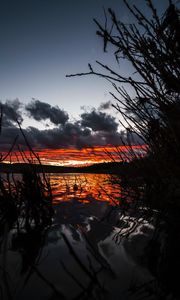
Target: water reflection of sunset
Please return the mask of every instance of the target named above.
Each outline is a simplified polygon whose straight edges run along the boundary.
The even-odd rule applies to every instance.
[[[118,204],[120,196],[120,186],[117,184],[112,185],[110,182],[110,176],[106,174],[74,174],[68,173],[70,174],[50,174],[50,179],[53,190],[54,200],[56,204],[62,201],[68,201],[74,199],[81,203],[89,203],[93,199],[99,201],[106,201],[110,204]]]
[[[134,154],[143,156],[146,152],[146,145],[135,145],[133,146],[119,146],[117,147],[113,146],[99,147],[76,149],[71,148],[67,149],[36,149],[35,151],[41,159],[42,164],[57,165],[62,166],[75,166],[90,165],[96,163],[106,162],[115,160],[116,161],[120,161],[124,159],[129,161]],[[27,158],[31,160],[31,156],[28,151],[18,152],[20,151],[15,151],[11,153],[11,158],[7,157],[5,161],[19,162],[23,162],[23,160],[27,160]]]

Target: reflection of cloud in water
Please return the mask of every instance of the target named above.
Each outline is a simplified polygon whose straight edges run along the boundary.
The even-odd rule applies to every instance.
[[[107,181],[107,175],[69,175],[66,174],[64,180],[61,175],[54,174],[51,179],[55,188],[54,192],[57,197],[54,205],[55,213],[52,226],[46,232],[46,236],[43,235],[43,243],[40,243],[41,239],[36,243],[35,239],[31,241],[32,245],[36,252],[31,263],[35,264],[39,272],[70,300],[76,297],[82,292],[82,286],[85,290],[91,282],[91,292],[94,291],[95,299],[98,299],[97,293],[102,294],[102,286],[106,288],[106,293],[102,295],[101,299],[108,299],[123,300],[127,299],[127,291],[130,287],[132,283],[142,283],[151,278],[146,270],[139,266],[136,261],[129,259],[129,254],[128,250],[133,251],[133,243],[129,244],[129,248],[122,244],[118,245],[114,242],[113,237],[115,233],[124,223],[120,222],[118,223],[120,211],[117,207],[111,206],[111,199],[118,195],[117,187],[111,187],[106,181],[107,193],[99,189],[105,179]],[[15,261],[21,265],[20,256],[23,260],[22,252],[25,251],[28,255],[28,249],[21,244],[20,248],[17,247],[8,252],[8,260],[11,277],[16,279],[14,286],[17,286],[16,300],[29,300],[36,299],[38,294],[38,300],[58,299],[51,287],[46,284],[40,277],[35,270],[30,268],[29,278],[23,288],[24,278],[18,269],[14,268]],[[93,282],[89,272],[96,275],[97,282]],[[79,187],[76,191],[72,189],[74,183]],[[64,190],[60,193],[60,187],[63,185]],[[78,258],[84,267],[84,269],[78,262]],[[63,238],[65,234],[67,241]]]

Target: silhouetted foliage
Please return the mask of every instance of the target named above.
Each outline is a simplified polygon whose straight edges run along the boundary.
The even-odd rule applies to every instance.
[[[110,44],[114,49],[114,56],[120,66],[122,60],[126,60],[133,66],[134,70],[130,76],[125,76],[109,66],[97,61],[98,66],[100,66],[104,72],[96,72],[92,66],[89,66],[90,71],[86,73],[81,73],[67,76],[97,75],[110,81],[115,89],[115,93],[110,93],[117,103],[112,105],[121,113],[120,123],[128,133],[129,143],[133,143],[132,133],[136,132],[147,145],[150,164],[153,169],[154,176],[143,175],[145,183],[147,182],[148,190],[151,185],[152,195],[147,195],[146,199],[148,205],[157,206],[163,209],[166,204],[170,201],[177,205],[179,200],[180,182],[179,178],[180,170],[180,124],[179,120],[180,106],[179,94],[180,90],[179,68],[180,64],[180,27],[179,10],[171,1],[166,11],[162,17],[158,16],[156,9],[151,0],[146,1],[152,17],[147,17],[136,5],[130,6],[127,0],[123,0],[131,13],[134,20],[134,24],[125,24],[119,20],[116,14],[112,9],[107,9],[105,26],[94,20],[98,27],[97,35],[103,39],[104,47],[105,52]],[[163,200],[156,198],[158,193],[158,188],[163,189],[159,192],[162,196]],[[128,87],[131,87],[132,93],[128,94]]]
[[[18,136],[16,136],[9,149],[5,154],[0,154],[0,208],[0,249],[1,263],[0,267],[1,271],[1,284],[0,286],[1,294],[0,298],[5,299],[13,299],[12,288],[8,275],[7,258],[9,249],[13,250],[17,249],[20,251],[22,258],[22,273],[27,272],[29,268],[31,272],[38,260],[38,256],[43,245],[43,242],[46,230],[51,223],[53,214],[51,186],[45,175],[39,158],[30,145],[23,131],[19,122],[18,122],[20,134],[22,134],[29,152],[29,158],[19,147],[19,153],[26,166],[22,172],[22,174],[14,174],[11,169],[7,173],[3,172],[4,161],[8,159],[11,166],[11,154],[15,147],[18,147]],[[1,133],[3,114],[3,108],[1,105],[0,112],[0,139],[1,137]],[[40,173],[39,174],[34,166],[34,162],[38,163]],[[8,244],[11,239],[11,245]],[[29,278],[30,274],[25,281]]]
[[[133,69],[132,74],[126,75],[120,74],[118,70],[99,61],[95,62],[100,69],[95,70],[94,66],[89,65],[89,72],[71,75],[67,77],[75,76],[96,75],[107,80],[112,84],[114,91],[110,93],[116,102],[113,106],[121,115],[120,124],[126,130],[129,144],[133,144],[133,133],[135,132],[147,146],[147,158],[134,159],[124,171],[125,176],[121,178],[120,183],[124,190],[121,202],[127,210],[129,206],[128,199],[129,191],[137,204],[136,209],[145,206],[153,210],[158,208],[161,218],[156,219],[155,228],[155,234],[151,246],[147,252],[152,270],[167,293],[172,289],[175,296],[179,295],[178,286],[178,280],[175,274],[180,266],[180,261],[178,255],[180,240],[176,233],[180,228],[180,223],[177,217],[180,211],[180,122],[179,118],[180,110],[180,28],[180,15],[177,2],[176,5],[170,0],[169,5],[163,15],[159,16],[152,0],[146,0],[150,15],[146,16],[144,12],[135,5],[130,5],[128,1],[123,0],[133,19],[132,24],[124,24],[110,8],[105,14],[105,24],[103,25],[94,20],[98,28],[97,35],[102,39],[104,52],[114,49],[113,53],[119,66],[124,59]],[[156,257],[159,252],[159,259],[153,261],[152,252]],[[168,236],[162,242],[160,237],[164,234]],[[171,274],[167,268],[171,268]],[[133,197],[132,189],[135,193]]]
[[[19,152],[26,166],[22,171],[22,175],[14,175],[10,169],[8,173],[0,173],[0,232],[2,239],[4,234],[6,235],[11,229],[16,228],[17,232],[24,230],[28,232],[33,229],[46,226],[50,224],[53,212],[52,205],[52,194],[50,184],[45,175],[39,158],[30,145],[23,131],[19,122],[17,121],[20,132],[23,136],[30,154],[30,160],[19,147]],[[16,136],[9,150],[6,154],[0,156],[0,166],[3,167],[3,163],[7,158],[11,163],[11,154],[15,146],[17,146],[17,138]],[[35,162],[39,164],[39,172],[42,171],[38,174],[34,165]],[[0,124],[2,124],[3,114],[3,109],[1,109],[1,113]]]

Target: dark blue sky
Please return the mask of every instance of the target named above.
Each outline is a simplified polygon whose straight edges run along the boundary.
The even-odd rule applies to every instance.
[[[111,65],[115,64],[115,60],[111,55],[103,53],[102,46],[102,42],[96,35],[96,26],[93,22],[94,17],[103,22],[104,18],[103,11],[103,5],[105,8],[112,7],[124,22],[129,22],[129,14],[127,10],[124,6],[122,0],[3,0],[0,1],[0,100],[19,98],[21,102],[28,103],[33,97],[64,109],[73,117],[77,117],[80,112],[80,106],[84,105],[97,107],[102,102],[110,100],[109,94],[110,86],[104,81],[98,78],[88,77],[67,79],[64,75],[88,70],[87,63],[92,63],[97,59],[105,62]],[[145,0],[131,1],[130,3],[138,2],[138,6],[145,10]],[[157,4],[159,9],[166,7],[167,1],[162,0]],[[124,63],[121,68],[122,73],[128,71],[128,67]]]

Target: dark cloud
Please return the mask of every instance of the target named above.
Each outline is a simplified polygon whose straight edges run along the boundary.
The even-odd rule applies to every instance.
[[[80,149],[80,148],[92,146],[104,146],[108,144],[112,144],[120,142],[120,137],[119,133],[115,132],[93,132],[87,128],[82,128],[81,123],[75,122],[77,123],[67,123],[63,126],[56,128],[45,130],[39,130],[32,127],[28,129],[31,135],[31,139],[36,147],[45,148],[67,148],[71,147]]]
[[[2,107],[3,116],[2,117],[2,127],[11,127],[15,126],[16,123],[17,125],[17,119],[20,123],[23,119],[22,117],[22,113],[21,108],[22,106],[21,102],[17,99],[13,100],[8,100],[4,103],[0,102],[0,106]]]
[[[35,146],[37,147],[44,148],[68,148],[70,147],[81,148],[90,144],[92,144],[92,138],[91,131],[87,128],[82,128],[78,122],[74,123],[67,122],[64,126],[57,127],[52,129],[41,130],[31,127],[28,128],[29,132],[33,138]]]
[[[90,111],[92,112],[86,112],[82,114],[81,115],[81,124],[83,127],[87,127],[92,129],[94,132],[99,131],[105,131],[109,132],[113,131],[113,132],[117,131],[118,124],[117,123],[115,120],[115,118],[110,115],[94,110]]]
[[[66,113],[63,109],[62,111],[58,106],[51,106],[50,104],[33,99],[30,103],[25,106],[25,108],[28,113],[28,115],[38,121],[45,120],[49,119],[53,124],[57,125],[62,124],[62,125],[66,123],[69,117],[68,116],[67,111]]]
[[[47,149],[70,148],[75,148],[80,149],[86,147],[100,146],[115,145],[122,145],[122,138],[125,143],[127,142],[127,135],[123,132],[111,131],[98,131],[94,132],[88,128],[83,128],[79,122],[73,123],[68,122],[63,126],[52,128],[50,129],[40,130],[34,127],[29,127],[23,130],[31,146],[35,149]],[[19,135],[18,140],[18,144],[21,146],[25,146],[25,142],[23,137],[17,127],[5,127],[2,131],[0,138],[0,150],[8,150],[12,144],[13,141],[16,135]],[[137,135],[134,134],[133,139],[133,144],[138,144],[141,142]]]
[[[13,144],[16,138],[17,137],[18,137],[17,142],[17,144],[24,147],[25,145],[25,141],[19,129],[15,126],[9,126],[7,127],[3,127],[2,130],[0,137],[0,152],[3,151],[9,151],[9,150]],[[25,129],[26,136],[30,144],[31,142],[32,144],[32,140],[30,135],[28,135],[28,133]]]
[[[106,101],[108,102],[102,102],[99,107],[98,110],[106,110],[110,108],[111,108],[112,104],[111,101]]]
[[[49,118],[55,125],[60,124],[54,128],[48,128],[43,130],[33,127],[29,127],[23,130],[25,135],[31,146],[35,149],[41,149],[76,148],[80,149],[84,147],[115,145],[122,145],[122,139],[124,143],[129,142],[129,137],[127,133],[122,132],[118,132],[118,125],[114,117],[94,109],[89,112],[84,112],[81,116],[81,120],[73,122],[68,122],[66,113],[57,107],[53,107],[49,104],[34,100],[26,106],[26,110],[37,120],[43,120]],[[15,124],[16,119],[21,119],[21,104],[18,99],[13,101],[8,101],[3,105],[4,119],[7,123],[6,126],[2,126],[2,132],[0,136],[0,151],[10,149],[15,137],[18,135],[18,144],[24,147],[26,144],[24,139],[16,123]],[[141,142],[136,134],[132,133],[131,142],[134,144]]]
[[[51,149],[64,148],[69,148],[71,147],[80,149],[84,147],[89,147],[98,145],[101,146],[105,146],[108,144],[112,144],[118,140],[120,143],[119,135],[118,133],[96,132],[95,133],[86,128],[83,129],[78,123],[74,124],[72,123],[68,123],[61,127],[56,127],[52,129],[40,130],[36,128],[32,127],[27,127],[29,128],[23,130],[28,140],[32,147],[36,148],[42,148],[40,149],[47,148]],[[14,127],[8,127],[3,129],[0,141],[1,145],[1,149],[7,149],[11,146],[15,136],[19,134],[18,142],[21,146],[26,144],[18,128]]]

